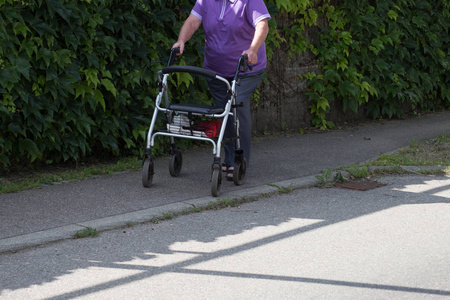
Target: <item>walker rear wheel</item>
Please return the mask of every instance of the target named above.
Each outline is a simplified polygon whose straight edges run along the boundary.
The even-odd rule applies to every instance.
[[[242,161],[236,161],[235,164],[233,174],[233,181],[235,185],[242,185],[245,179],[247,164],[245,157]]]
[[[213,165],[213,168],[211,182],[211,192],[213,197],[217,197],[219,194],[221,186],[221,173],[222,175],[221,169],[219,165]]]
[[[151,186],[154,172],[154,168],[153,161],[152,157],[146,157],[143,164],[142,175],[142,182],[143,186],[147,188]]]

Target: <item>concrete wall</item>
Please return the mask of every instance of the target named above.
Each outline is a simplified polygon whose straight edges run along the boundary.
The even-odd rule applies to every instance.
[[[283,44],[280,49],[274,49],[274,53],[266,69],[267,81],[262,83],[259,88],[260,96],[258,100],[252,103],[252,115],[253,131],[259,132],[270,131],[275,131],[281,128],[287,128],[293,130],[297,130],[301,128],[310,127],[312,118],[308,108],[308,98],[305,94],[307,81],[298,78],[299,76],[309,72],[319,72],[319,68],[314,60],[314,56],[308,52],[302,55],[298,55],[288,58],[288,44]],[[343,112],[342,103],[335,101],[331,104],[331,112],[328,117],[328,120],[338,123],[359,121],[364,119],[364,112],[362,109],[357,113],[349,111]],[[312,29],[305,33],[306,37],[314,44],[318,42],[319,38],[318,27]],[[292,16],[288,15],[277,17],[278,26],[280,29],[289,25]],[[319,26],[324,26],[324,21],[319,19]]]
[[[299,79],[298,75],[319,70],[316,65],[306,66],[301,64],[295,59],[289,62],[284,58],[285,54],[278,50],[272,58],[271,62],[267,69],[267,82],[263,82],[259,87],[260,95],[258,100],[253,102],[252,112],[253,114],[253,130],[260,132],[267,130],[271,131],[286,127],[292,129],[296,129],[309,126],[311,122],[311,118],[308,108],[308,98],[304,93],[306,89],[306,80]]]

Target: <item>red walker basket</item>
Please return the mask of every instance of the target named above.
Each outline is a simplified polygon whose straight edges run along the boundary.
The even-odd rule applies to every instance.
[[[193,130],[197,131],[201,131],[205,133],[208,137],[212,138],[217,137],[219,133],[221,128],[222,122],[221,120],[212,120],[210,121],[202,121],[198,123],[193,126]]]

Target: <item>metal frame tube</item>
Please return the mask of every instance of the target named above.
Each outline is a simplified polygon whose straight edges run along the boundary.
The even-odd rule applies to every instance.
[[[235,78],[232,82],[232,87],[231,91],[232,93],[231,98],[232,110],[233,114],[233,118],[235,133],[236,138],[235,143],[236,149],[240,149],[240,143],[239,126],[239,121],[237,113],[236,101],[237,97],[237,93],[236,89],[237,79]]]
[[[226,84],[228,91],[231,91],[231,97],[226,105],[223,113],[219,114],[207,114],[191,113],[195,115],[216,118],[223,118],[222,122],[222,126],[216,143],[213,139],[205,137],[200,137],[189,135],[185,135],[167,132],[154,132],[154,129],[156,122],[158,111],[164,112],[169,123],[169,115],[173,111],[166,108],[170,105],[167,90],[168,89],[167,85],[169,74],[164,74],[161,83],[161,90],[156,98],[155,104],[155,108],[147,137],[147,148],[153,147],[155,138],[157,136],[168,136],[172,145],[174,142],[174,138],[184,138],[209,142],[213,144],[213,153],[216,157],[220,157],[221,149],[220,145],[221,145],[229,115],[233,115],[236,116],[236,108],[232,108],[233,102],[235,105],[235,81],[233,81],[233,86],[231,86],[228,80],[216,74],[216,79],[223,81]],[[161,103],[164,97],[164,107],[161,107]],[[187,114],[183,112],[178,113]]]
[[[174,138],[174,137],[191,139],[196,140],[207,141],[212,143],[213,145],[213,153],[215,156],[218,151],[218,148],[216,143],[213,139],[205,137],[200,137],[189,135],[185,135],[173,133],[165,132],[156,132],[152,135],[151,140],[151,146],[155,145],[154,144],[154,140],[156,136],[166,136]]]

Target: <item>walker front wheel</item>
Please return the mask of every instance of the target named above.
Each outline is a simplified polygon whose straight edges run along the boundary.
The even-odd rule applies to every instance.
[[[143,186],[147,188],[151,186],[153,177],[154,171],[153,159],[150,157],[146,157],[143,164],[142,175],[142,182]]]
[[[176,151],[175,153],[170,155],[169,170],[171,176],[174,177],[178,177],[182,168],[182,155],[180,151]]]

